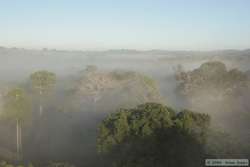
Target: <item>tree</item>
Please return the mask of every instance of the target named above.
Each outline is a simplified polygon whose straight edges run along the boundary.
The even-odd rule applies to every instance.
[[[199,99],[201,94],[205,91],[206,94],[210,94],[214,97],[220,98],[221,96],[230,95],[234,95],[238,93],[243,89],[246,88],[249,81],[247,77],[247,74],[237,69],[227,70],[225,65],[221,62],[217,61],[213,61],[204,63],[199,67],[191,71],[184,72],[183,70],[177,71],[176,76],[177,81],[179,81],[179,85],[177,89],[179,92],[189,97],[189,99],[196,96],[198,96]]]
[[[158,84],[151,78],[142,74],[136,72],[119,70],[110,71],[102,70],[90,70],[94,67],[88,67],[81,77],[76,83],[74,87],[71,92],[70,96],[66,99],[67,109],[71,111],[76,110],[83,106],[87,106],[91,107],[93,111],[102,110],[102,112],[113,110],[117,108],[125,107],[134,107],[139,104],[147,102],[165,102],[165,100],[160,94]],[[69,109],[68,108],[69,106],[73,106]]]
[[[100,126],[97,142],[97,150],[104,159],[103,164],[107,166],[120,167],[120,166],[129,167],[153,167],[151,166],[159,167],[180,166],[191,167],[202,166],[204,162],[203,161],[206,154],[204,147],[206,140],[206,135],[210,122],[210,117],[205,114],[195,113],[190,111],[184,110],[178,113],[170,107],[155,103],[146,103],[131,109],[122,109],[104,119]]]
[[[40,97],[40,101],[39,112],[41,116],[43,112],[43,108],[41,100],[42,96],[46,93],[48,93],[55,84],[56,82],[56,75],[53,73],[46,71],[38,71],[34,73],[30,75],[30,77],[33,89],[37,92],[38,92]]]
[[[4,98],[4,102],[3,109],[4,111],[2,116],[6,119],[15,121],[16,123],[16,144],[17,158],[19,161],[22,157],[22,125],[24,121],[28,119],[31,115],[31,104],[28,97],[23,90],[19,88],[15,88],[15,89],[10,90]]]

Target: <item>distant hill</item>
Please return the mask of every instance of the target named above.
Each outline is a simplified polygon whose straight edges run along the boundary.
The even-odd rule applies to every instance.
[[[162,50],[158,49],[152,50],[145,50],[125,49],[113,49],[100,51],[96,51],[92,50],[93,51],[88,50],[82,51],[84,50],[65,50],[49,49],[45,48],[38,50],[40,49],[30,49],[18,48],[12,47],[14,48],[8,48],[0,46],[0,55],[2,51],[3,52],[13,52],[41,52],[60,53],[71,53],[80,54],[78,53],[85,54],[104,54],[102,55],[111,54],[139,54],[164,55],[170,55],[183,56],[187,55],[191,56],[191,55],[195,56],[196,55],[205,56],[212,55],[210,56],[229,55],[236,55],[234,56],[241,55],[246,55],[250,56],[250,49],[240,50],[233,49],[221,50],[202,51],[188,50],[190,51],[182,50]]]

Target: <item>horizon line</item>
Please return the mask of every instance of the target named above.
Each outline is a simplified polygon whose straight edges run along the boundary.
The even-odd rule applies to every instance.
[[[233,49],[235,48],[227,49],[200,49],[194,50],[196,49],[163,49],[159,48],[151,49],[131,49],[127,48],[111,49],[67,49],[49,48],[45,47],[41,48],[37,48],[19,47],[11,46],[7,47],[7,46],[0,45],[0,49],[16,49],[21,50],[40,51],[56,51],[75,52],[100,52],[125,51],[144,52],[160,51],[165,52],[209,52],[234,51],[246,51],[250,50],[250,47],[242,49]]]

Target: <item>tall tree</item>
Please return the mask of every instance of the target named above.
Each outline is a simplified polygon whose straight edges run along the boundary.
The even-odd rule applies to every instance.
[[[179,112],[179,113],[171,108],[157,103],[147,103],[138,106],[138,107],[130,109],[122,109],[103,120],[100,126],[97,141],[97,149],[103,159],[103,166],[111,166],[116,167],[120,166],[139,167],[141,166],[146,167],[171,167],[176,166],[183,167],[181,166],[190,167],[199,167],[203,165],[203,161],[206,154],[204,147],[210,122],[210,118],[207,114],[196,113],[186,110]]]
[[[227,69],[224,63],[216,61],[211,61],[203,63],[199,68],[197,68],[191,71],[186,72],[181,69],[176,72],[176,78],[179,83],[177,90],[180,93],[184,95],[189,99],[197,98],[199,100],[202,93],[205,93],[207,97],[207,95],[212,95],[213,99],[217,100],[223,97],[237,95],[242,94],[243,90],[247,89],[249,80],[247,74],[237,69],[233,69],[227,70]]]
[[[43,106],[41,101],[42,97],[44,94],[49,92],[54,86],[56,82],[56,75],[54,73],[46,71],[38,71],[34,73],[33,72],[30,77],[32,84],[33,89],[39,94],[40,97],[39,112],[41,116],[43,112]]]
[[[30,101],[28,97],[22,89],[18,88],[13,88],[15,89],[10,90],[4,98],[4,101],[2,117],[6,119],[15,121],[16,123],[16,144],[17,158],[18,160],[22,159],[22,126],[23,122],[29,118],[30,118],[31,114],[31,105]]]

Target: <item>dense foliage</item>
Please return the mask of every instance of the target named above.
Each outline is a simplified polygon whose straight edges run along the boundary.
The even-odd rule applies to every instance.
[[[155,103],[147,103],[132,109],[122,109],[118,112],[107,117],[100,126],[99,131],[99,136],[97,141],[99,153],[105,158],[107,167],[111,165],[121,167],[135,167],[133,166],[151,167],[186,166],[186,167],[190,166],[194,167],[202,166],[206,153],[203,147],[206,139],[206,135],[209,125],[210,119],[209,115],[196,113],[190,111],[184,110],[178,113],[171,108]]]
[[[243,72],[237,69],[233,69],[227,70],[227,69],[224,63],[217,61],[213,61],[209,62],[203,63],[199,68],[186,72],[181,69],[177,72],[176,79],[180,82],[178,90],[182,93],[189,96],[194,96],[199,95],[203,92],[207,93],[208,92],[218,98],[222,96],[222,97],[228,95],[236,95],[241,93],[245,90],[244,89],[249,87],[249,80],[246,73]]]
[[[28,118],[30,117],[31,111],[31,104],[30,100],[24,90],[20,88],[14,88],[8,92],[4,98],[3,110],[1,114],[2,114],[1,117],[5,119],[11,119],[15,121],[17,119],[21,121],[23,121]]]
[[[9,84],[7,89],[1,91],[0,104],[0,145],[0,159],[8,160],[0,162],[0,167],[32,167],[31,161],[35,167],[72,167],[71,162],[77,166],[138,167],[198,167],[203,166],[205,158],[250,158],[250,145],[245,145],[249,140],[248,132],[249,126],[249,100],[249,72],[243,72],[237,69],[227,70],[225,65],[220,62],[207,62],[192,71],[185,72],[180,68],[176,76],[179,83],[178,91],[188,100],[196,98],[200,100],[197,104],[208,110],[202,110],[188,106],[182,107],[191,109],[178,111],[164,105],[165,101],[160,94],[157,82],[152,78],[138,72],[118,70],[101,70],[94,66],[88,66],[79,76],[63,79],[48,71],[38,71],[32,74],[27,82],[13,85],[21,87],[12,89]],[[215,118],[225,127],[236,130],[244,135],[237,138],[229,131],[225,132],[216,127],[216,132],[212,130],[210,124],[211,120],[215,122]],[[213,98],[213,103],[207,103],[207,97]],[[225,99],[220,100],[221,97],[227,97],[227,104]],[[215,112],[224,114],[214,116]],[[59,82],[55,86],[56,78]],[[201,103],[202,99],[207,105]],[[169,88],[164,83],[163,87]],[[225,124],[225,119],[230,124]],[[236,111],[233,115],[230,111]],[[29,124],[25,124],[28,120]],[[197,113],[192,111],[202,112]]]
[[[47,92],[47,91],[53,87],[56,81],[56,75],[54,73],[47,71],[37,71],[37,72],[32,73],[30,77],[33,88],[41,94],[43,94]]]
[[[17,88],[13,88],[15,89],[10,90],[4,98],[4,100],[3,111],[1,115],[1,118],[9,120],[16,123],[16,158],[19,159],[17,160],[22,159],[22,126],[25,121],[31,118],[31,105],[30,100],[23,89]]]
[[[243,70],[226,68],[226,66],[224,63],[217,61],[209,61],[199,65],[201,66],[190,71],[184,71],[180,65],[177,71],[176,78],[179,82],[177,86],[177,90],[179,97],[183,98],[185,102],[187,108],[205,113],[209,113],[213,121],[213,126],[217,129],[219,129],[228,133],[235,138],[241,140],[242,144],[249,141],[249,134],[247,133],[249,130],[249,117],[250,119],[249,110],[250,106],[249,102],[250,92],[250,80],[248,72],[244,72]]]
[[[67,99],[65,101],[65,105],[64,110],[68,110],[72,111],[76,108],[87,108],[85,107],[92,108],[97,111],[106,112],[114,111],[118,108],[124,107],[125,108],[130,107],[134,107],[139,104],[147,102],[163,102],[164,100],[161,96],[158,87],[157,83],[151,78],[137,72],[117,70],[111,71],[103,71],[98,69],[94,66],[88,66],[85,70],[81,72],[81,77],[76,80],[75,84],[76,86],[72,88]]]

